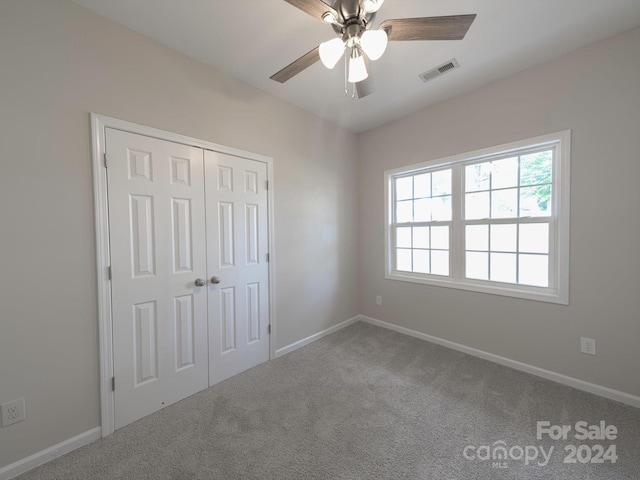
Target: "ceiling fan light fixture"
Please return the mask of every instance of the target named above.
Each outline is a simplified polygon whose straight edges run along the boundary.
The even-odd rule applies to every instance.
[[[349,65],[348,80],[349,83],[357,83],[362,81],[366,79],[368,75],[364,58],[355,48],[354,53],[351,57],[349,61]]]
[[[336,38],[322,43],[319,46],[319,52],[320,58],[324,66],[332,70],[342,56],[346,47],[341,38]]]
[[[388,40],[387,34],[385,30],[379,29],[381,30],[368,30],[363,33],[360,40],[360,45],[369,59],[375,61],[381,57],[386,49]]]
[[[363,6],[364,10],[368,13],[374,13],[378,11],[382,5],[384,1],[385,0],[364,0]]]
[[[337,19],[334,13],[330,11],[326,11],[322,16],[322,20],[327,23],[332,24],[338,24]]]

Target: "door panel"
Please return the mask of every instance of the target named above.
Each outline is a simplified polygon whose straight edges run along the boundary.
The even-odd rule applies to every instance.
[[[205,172],[208,257],[207,262],[209,275],[220,278],[220,283],[208,286],[209,336],[209,381],[212,385],[269,359],[269,309],[267,248],[268,244],[266,169],[265,163],[210,151],[205,151]]]
[[[206,259],[203,151],[196,148],[112,129],[106,129],[106,141],[109,163],[107,170],[109,195],[109,210],[112,281],[114,371],[116,379],[115,402],[115,429],[208,387],[207,302],[207,287],[195,287],[196,278],[206,279]]]

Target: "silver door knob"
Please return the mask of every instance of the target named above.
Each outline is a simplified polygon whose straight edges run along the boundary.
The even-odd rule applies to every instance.
[[[214,276],[211,279],[211,283],[214,284],[219,284],[221,281],[222,280],[218,277]]]
[[[199,278],[195,280],[195,286],[200,287],[205,286],[206,282],[206,281],[200,278]]]

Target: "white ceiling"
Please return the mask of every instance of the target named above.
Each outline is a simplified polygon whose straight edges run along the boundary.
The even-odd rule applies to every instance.
[[[211,65],[244,82],[355,132],[364,131],[505,76],[557,57],[581,47],[640,25],[640,0],[386,0],[378,14],[374,26],[386,19],[477,13],[477,18],[462,41],[391,42],[382,58],[372,64],[376,90],[374,94],[356,101],[344,95],[344,70],[341,61],[334,70],[328,70],[319,61],[284,84],[269,80],[270,76],[322,42],[335,37],[331,27],[299,10],[282,0],[74,0],[75,2],[193,58]],[[462,67],[427,83],[421,81],[417,75],[455,57]]]

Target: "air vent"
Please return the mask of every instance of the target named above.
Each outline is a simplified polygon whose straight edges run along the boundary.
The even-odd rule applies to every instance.
[[[424,83],[438,77],[449,71],[459,68],[459,64],[455,58],[439,66],[425,72],[419,75],[419,77]]]

